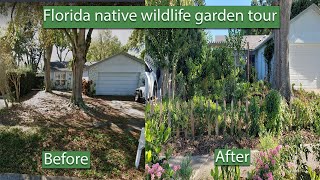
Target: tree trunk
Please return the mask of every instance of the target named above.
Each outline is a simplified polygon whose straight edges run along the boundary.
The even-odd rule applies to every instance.
[[[280,80],[281,84],[280,89],[280,93],[286,98],[287,102],[290,102],[291,96],[290,76],[289,71],[289,49],[288,38],[290,23],[289,24],[290,19],[292,0],[282,0],[280,1],[280,5],[281,11],[280,9],[281,14],[280,18],[281,18],[280,39],[280,45],[281,49],[280,54],[280,65],[281,69],[280,74]]]
[[[53,44],[46,46],[45,49],[44,65],[45,67],[45,92],[52,92],[51,84],[50,73],[50,65],[51,57],[53,49]]]
[[[74,55],[74,61],[72,66],[73,76],[73,81],[72,96],[71,101],[74,105],[79,106],[83,106],[84,104],[82,96],[82,83],[83,69],[85,62],[85,58],[83,57],[83,53],[80,51],[79,51],[75,54]]]
[[[73,75],[73,84],[71,102],[73,104],[80,107],[84,107],[84,104],[82,96],[82,83],[83,71],[84,65],[86,61],[86,56],[88,47],[85,35],[85,29],[79,29],[79,31],[77,35],[77,39],[75,42],[73,49],[73,55],[74,59],[72,67]],[[90,33],[90,37],[91,39],[91,35]]]
[[[279,29],[275,29],[273,33],[274,33],[274,56],[273,65],[273,69],[271,73],[272,73],[272,82],[271,80],[272,87],[278,90],[279,90],[280,74],[280,65],[281,67],[280,60],[280,31]]]
[[[280,6],[280,19],[281,25],[280,29],[278,29],[274,30],[274,64],[272,74],[272,87],[280,91],[281,95],[285,97],[288,102],[290,101],[291,95],[290,77],[289,70],[289,57],[288,59],[289,47],[288,40],[290,15],[291,13],[292,0],[282,0],[278,2]]]

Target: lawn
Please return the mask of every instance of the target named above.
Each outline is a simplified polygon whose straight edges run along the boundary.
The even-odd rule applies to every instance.
[[[55,92],[51,94],[42,92],[34,92],[20,104],[14,105],[11,109],[0,111],[0,149],[0,173],[16,173],[36,175],[57,176],[69,176],[82,178],[105,179],[142,179],[144,170],[143,162],[138,170],[134,168],[134,164],[140,129],[144,124],[144,105],[133,102],[120,100],[111,100],[100,97],[92,98],[84,97],[89,109],[85,111],[73,108],[68,105],[69,93]],[[85,170],[78,169],[70,170],[64,169],[46,170],[41,168],[41,151],[91,151],[91,169]]]

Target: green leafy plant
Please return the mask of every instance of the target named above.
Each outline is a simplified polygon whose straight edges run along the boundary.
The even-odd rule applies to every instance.
[[[313,180],[320,180],[320,173],[318,173],[315,171],[313,171],[311,167],[308,167],[308,172],[310,176],[310,179]]]
[[[167,127],[166,120],[167,122],[167,117],[165,112],[166,111],[161,109],[159,105],[155,105],[154,109],[152,110],[155,112],[151,112],[151,107],[149,104],[146,108],[146,112],[147,116],[145,126],[146,149],[145,158],[146,163],[152,162],[155,163],[159,161],[159,155],[162,149],[162,146],[169,140],[171,133],[171,128]],[[165,103],[164,107],[167,107]],[[160,112],[160,111],[165,111],[161,113]]]
[[[273,149],[276,148],[279,143],[279,139],[275,137],[274,136],[272,133],[267,133],[269,132],[262,134],[260,134],[260,135],[258,147],[262,150],[265,151],[269,149]]]
[[[220,166],[220,168],[217,166],[215,166],[214,169],[211,169],[211,176],[212,176],[214,180],[240,180],[240,170],[239,166]]]
[[[282,132],[283,125],[282,108],[282,98],[279,92],[275,90],[270,90],[265,99],[265,105],[266,119],[265,126],[267,131],[270,131],[279,134]]]
[[[193,170],[191,166],[191,158],[192,157],[188,156],[183,159],[180,167],[181,167],[179,171],[178,170],[178,174],[179,178],[187,180],[191,179],[191,178],[193,171]]]

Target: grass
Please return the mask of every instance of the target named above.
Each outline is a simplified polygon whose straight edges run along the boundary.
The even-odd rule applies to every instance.
[[[68,176],[83,178],[100,179],[108,179],[112,178],[121,179],[142,179],[143,173],[143,169],[142,165],[139,170],[134,169],[135,154],[137,146],[137,139],[128,133],[124,133],[120,134],[111,130],[95,129],[45,128],[39,129],[35,131],[22,131],[21,129],[13,128],[0,128],[0,173],[19,173],[35,175]],[[41,152],[45,150],[49,151],[91,151],[91,169],[74,169],[70,170],[66,169],[41,169]]]

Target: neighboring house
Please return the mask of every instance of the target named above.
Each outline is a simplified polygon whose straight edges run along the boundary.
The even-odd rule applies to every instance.
[[[113,56],[97,62],[88,62],[85,66],[83,75],[83,79],[92,80],[93,82],[96,95],[134,95],[136,88],[144,85],[144,75],[145,65],[144,61],[138,58],[127,53],[120,53]],[[51,79],[53,83],[53,87],[57,89],[71,89],[72,85],[72,72],[70,68],[68,68],[68,62],[51,62]]]
[[[265,39],[269,38],[269,35],[247,35],[243,36],[243,43],[244,41],[243,48],[244,52],[243,53],[243,59],[247,59],[248,53],[248,49],[249,51],[249,55],[250,65],[254,66],[255,62],[255,54],[256,56],[255,49],[262,44],[265,40]],[[209,44],[210,47],[217,47],[225,45],[227,36],[222,35],[219,35],[215,36],[215,41],[210,43]]]
[[[289,68],[290,78],[291,84],[295,84],[295,88],[299,88],[301,84],[303,89],[320,89],[320,11],[319,7],[314,4],[306,9],[290,21],[290,26],[288,39],[289,43]],[[258,78],[261,80],[265,79],[267,75],[267,65],[263,54],[266,46],[267,41],[271,40],[273,37],[271,36],[255,49],[255,61]],[[271,63],[273,65],[273,59]],[[271,70],[274,68],[271,66]]]
[[[50,77],[52,85],[52,88],[60,90],[68,90],[72,88],[72,71],[70,67],[69,69],[69,62],[61,62],[57,61],[55,62],[51,62],[50,65],[50,69],[51,69],[50,73]]]

